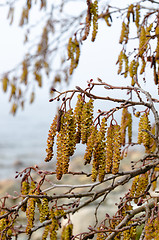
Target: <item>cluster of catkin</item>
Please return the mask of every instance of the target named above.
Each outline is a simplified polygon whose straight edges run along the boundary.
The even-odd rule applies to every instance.
[[[98,1],[96,0],[94,2],[87,0],[87,13],[85,23],[84,34],[82,38],[82,40],[86,40],[88,36],[90,31],[91,23],[93,20],[93,26],[92,37],[91,39],[94,43],[97,34],[98,28]]]
[[[122,142],[125,138],[125,131],[127,127],[128,129],[129,143],[131,143],[132,130],[131,129],[132,124],[131,115],[126,109],[127,113],[124,117],[124,124],[122,123],[120,127],[114,119],[115,124],[110,123],[110,125],[107,129],[107,120],[104,116],[101,120],[101,123],[99,127],[93,121],[93,101],[91,98],[87,103],[84,99],[84,95],[83,97],[80,93],[77,98],[77,102],[74,110],[70,108],[68,111],[60,110],[59,111],[58,115],[56,115],[50,127],[47,142],[47,150],[46,148],[47,155],[45,159],[46,162],[50,161],[53,156],[53,148],[55,137],[57,135],[57,158],[56,171],[57,179],[60,180],[64,174],[68,173],[70,158],[74,153],[77,143],[86,144],[86,149],[84,157],[84,165],[89,164],[92,160],[92,180],[95,182],[98,176],[99,181],[102,182],[106,173],[110,173],[115,174],[119,172],[119,166],[121,158],[121,150]]]
[[[73,224],[72,223],[68,223],[67,225],[63,227],[61,236],[61,240],[68,240],[72,238],[73,226]]]
[[[127,44],[129,37],[129,30],[130,18],[132,14],[132,18],[133,22],[135,22],[137,28],[139,28],[140,14],[140,5],[136,5],[135,7],[132,3],[131,5],[129,5],[127,12],[126,18],[122,23],[121,35],[120,36],[119,42],[121,45],[124,41],[125,44]]]
[[[70,58],[71,62],[69,70],[70,75],[72,75],[73,71],[78,65],[80,54],[80,46],[78,41],[76,37],[75,38],[73,41],[72,37],[70,37],[67,47],[68,59],[69,60]]]
[[[152,239],[157,240],[159,235],[159,217],[157,216],[155,217],[149,218],[146,225],[145,226],[145,238],[143,239],[147,240]]]
[[[111,123],[107,130],[107,122],[105,117],[103,117],[99,130],[97,130],[96,126],[92,125],[91,128],[91,133],[88,139],[86,146],[86,151],[84,156],[85,164],[90,163],[91,159],[93,159],[92,166],[92,181],[96,181],[97,175],[99,180],[101,182],[102,182],[106,173],[110,173],[114,174],[118,173],[120,161],[121,159],[121,139],[120,126],[116,124],[114,125]]]
[[[119,209],[116,215],[111,218],[107,219],[104,220],[104,224],[101,224],[98,229],[99,231],[97,234],[97,240],[106,239],[109,235],[111,233],[103,231],[106,229],[112,229],[112,230],[116,229],[117,225],[120,224],[120,223],[127,214],[127,213],[133,209],[133,208],[129,202],[126,202],[124,205],[120,206],[118,206]],[[128,229],[122,232],[117,233],[115,237],[112,239],[116,240],[121,239],[127,240],[131,239],[135,239],[136,235],[136,228],[137,227],[133,226],[132,227],[133,221],[131,220],[125,225],[129,227]]]
[[[39,216],[39,220],[42,224],[45,220],[52,220],[50,224],[45,226],[45,228],[42,236],[42,240],[48,239],[47,238],[48,234],[49,235],[51,240],[52,239],[57,239],[57,231],[59,227],[59,224],[57,218],[59,216],[64,216],[65,214],[63,209],[57,209],[52,206],[50,209],[49,204],[49,202],[47,198],[47,194],[45,193],[40,193],[37,187],[37,185],[33,180],[29,181],[28,178],[26,178],[22,180],[21,187],[21,194],[26,196],[27,195],[34,195],[43,194],[44,197],[42,199],[38,198],[31,197],[22,205],[21,210],[25,212],[26,212],[26,217],[27,221],[26,230],[25,230],[27,234],[30,234],[30,232],[34,225],[35,217],[35,213],[40,215]]]
[[[134,202],[137,204],[141,196],[143,199],[146,195],[146,191],[149,181],[148,174],[147,172],[140,175],[137,175],[134,179],[132,183],[132,184],[130,191],[130,195],[129,195],[133,200],[134,198]]]
[[[47,150],[46,148],[47,155],[45,159],[46,163],[52,159],[53,155],[53,146],[55,137],[57,134],[57,142],[56,140],[57,148],[57,167],[56,169],[57,179],[61,179],[62,175],[67,173],[68,171],[69,164],[70,158],[74,153],[76,145],[76,144],[81,142],[83,144],[87,143],[87,140],[90,135],[91,131],[91,127],[93,122],[93,100],[91,99],[87,102],[85,102],[83,96],[78,94],[77,101],[74,111],[72,110],[74,109],[69,109],[68,111],[64,111],[60,110],[58,114],[54,119],[49,131],[47,142]]]
[[[150,23],[143,21],[141,25],[140,22],[140,6],[139,4],[135,5],[131,4],[128,8],[126,16],[123,22],[122,23],[121,32],[120,36],[119,43],[123,45],[123,47],[119,55],[117,63],[119,64],[118,73],[118,74],[122,74],[126,78],[129,72],[129,74],[132,80],[131,85],[134,86],[135,84],[137,71],[141,60],[141,63],[140,74],[144,74],[147,62],[147,61],[151,61],[151,69],[153,66],[154,77],[154,81],[156,85],[158,84],[159,76],[159,19],[159,13],[157,16],[157,21],[156,27],[154,22]],[[131,19],[135,24],[137,28],[137,33],[139,40],[138,50],[138,54],[136,54],[135,58],[131,60],[130,64],[129,64],[125,46],[128,42],[129,38],[129,27]],[[149,51],[151,48],[149,42],[152,38],[152,34],[155,30],[155,36],[153,36],[153,38],[155,37],[157,41],[156,48],[153,55],[152,56],[148,56]],[[122,71],[123,67],[123,63],[125,63],[125,69],[123,73]]]
[[[150,152],[154,150],[155,148],[155,143],[152,139],[149,133],[149,132],[153,132],[154,130],[155,129],[151,129],[150,120],[149,122],[148,114],[146,111],[140,118],[138,130],[138,144],[143,144],[145,148],[146,153],[147,152]]]
[[[128,139],[128,144],[131,144],[132,140],[132,118],[131,114],[128,110],[127,108],[123,108],[122,112],[121,123],[121,137],[122,145],[125,146],[126,140],[126,133],[127,131]]]
[[[0,219],[0,239],[4,240],[9,239],[11,239],[13,235],[14,231],[13,229],[14,225],[14,222],[12,217],[8,216],[5,218]],[[3,214],[7,214],[7,210],[1,209],[0,207],[0,216],[5,215]]]
[[[89,34],[91,25],[91,22],[93,22],[93,27],[92,36],[91,40],[94,42],[95,41],[98,29],[98,1],[96,0],[93,2],[88,0],[87,3],[87,13],[85,22],[84,33],[82,40],[86,40]],[[69,70],[71,76],[74,70],[78,65],[80,54],[80,45],[75,35],[74,41],[72,37],[70,37],[67,47],[68,57],[68,61],[70,58],[71,62]]]

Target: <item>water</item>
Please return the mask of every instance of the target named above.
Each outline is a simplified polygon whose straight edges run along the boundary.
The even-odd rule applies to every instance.
[[[9,113],[11,105],[7,102],[7,97],[1,94],[0,99],[0,162],[0,179],[4,179],[9,177],[13,178],[17,169],[21,169],[27,166],[38,164],[42,164],[44,161],[45,155],[46,141],[49,127],[51,123],[56,107],[48,102],[48,95],[45,89],[44,89],[39,96],[34,104],[26,107],[25,111],[19,110],[16,116],[14,117]]]
[[[47,89],[45,87],[41,91],[37,89],[37,97],[35,103],[26,107],[24,111],[19,110],[16,116],[13,117],[9,112],[11,106],[7,100],[7,96],[1,93],[0,98],[0,162],[0,180],[4,179],[13,178],[16,174],[16,170],[20,171],[26,167],[36,165],[40,166],[45,164],[44,160],[46,156],[46,151],[45,153],[47,137],[49,128],[54,116],[57,109],[57,102],[49,103],[49,97]],[[78,147],[77,154],[82,152],[84,148]],[[57,160],[55,156],[53,161]]]

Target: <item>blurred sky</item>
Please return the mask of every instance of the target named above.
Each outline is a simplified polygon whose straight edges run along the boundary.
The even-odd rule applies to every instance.
[[[11,106],[8,102],[8,94],[3,94],[1,84],[0,87],[0,170],[0,179],[8,177],[8,175],[14,176],[13,171],[9,170],[7,166],[13,166],[16,162],[21,161],[23,162],[25,166],[31,164],[41,164],[45,156],[46,141],[49,128],[50,125],[57,108],[57,103],[49,103],[49,93],[46,82],[43,88],[36,91],[36,101],[31,105],[27,104],[24,111],[19,110],[15,117],[14,117],[9,113]],[[122,46],[118,43],[121,29],[121,23],[120,19],[114,19],[113,24],[111,28],[107,27],[104,21],[100,23],[97,37],[95,42],[93,44],[89,39],[85,41],[82,47],[82,51],[78,68],[76,69],[71,82],[65,89],[69,88],[73,88],[77,85],[84,88],[88,85],[86,81],[92,78],[96,80],[97,77],[101,78],[102,80],[112,84],[124,84],[128,85],[130,81],[126,79],[122,80],[116,73],[118,68],[115,64]],[[23,43],[24,38],[22,29],[18,27],[17,28],[18,22],[14,24],[10,27],[6,18],[8,9],[0,8],[0,28],[1,32],[0,45],[0,74],[12,68],[21,61],[25,50]],[[96,90],[96,94],[102,95],[107,94],[103,89]],[[110,104],[105,103],[100,105],[103,110],[109,108]],[[119,93],[115,92],[113,96],[124,97],[124,92]],[[152,91],[157,97],[157,88]],[[120,1],[120,5],[124,5],[126,1]],[[146,87],[151,91],[151,84]],[[115,5],[118,1],[112,1]],[[8,169],[8,171],[3,171],[4,169]]]

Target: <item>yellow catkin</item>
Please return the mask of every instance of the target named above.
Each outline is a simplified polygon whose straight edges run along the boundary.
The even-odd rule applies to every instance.
[[[84,103],[84,99],[83,101],[82,95],[79,94],[77,97],[77,101],[74,111],[74,116],[76,127],[76,143],[80,143],[81,136],[81,132],[82,116],[82,110]]]
[[[112,167],[113,151],[113,143],[114,129],[114,125],[110,125],[107,131],[106,144],[106,173],[111,173]]]
[[[50,225],[50,230],[49,228],[50,234],[50,240],[56,240],[57,238],[57,231],[59,227],[58,222],[55,215],[54,208],[51,208],[50,213],[51,218],[52,222]]]
[[[125,68],[124,77],[126,78],[128,74],[129,68],[128,62],[128,58],[124,52],[123,55],[123,59],[125,63]]]
[[[23,26],[24,24],[28,23],[29,9],[27,8],[23,8],[20,21],[19,26]]]
[[[62,115],[61,120],[61,127],[58,135],[57,136],[57,164],[56,172],[57,178],[59,181],[64,173],[65,175],[68,171],[70,156],[72,156],[74,152],[76,143],[76,137],[75,133],[76,131],[74,118],[72,109],[71,109],[66,112],[66,113]]]
[[[147,225],[146,223],[144,230],[145,228],[145,238],[143,239],[147,240],[152,239],[156,239],[156,240],[158,239],[154,237],[156,237],[156,234],[154,226],[154,219],[149,218],[147,222]]]
[[[72,109],[71,109],[67,111],[64,116],[63,128],[61,129],[62,139],[62,148],[63,146],[62,152],[62,156],[63,172],[64,174],[68,172],[68,171],[70,156],[72,156],[74,152],[76,143],[75,134],[75,126],[73,117],[73,113]]]
[[[139,65],[139,62],[137,62],[134,60],[132,60],[129,67],[129,73],[131,78],[132,78],[137,74],[137,70]]]
[[[92,16],[91,9],[92,3],[89,1],[87,1],[88,8],[87,9],[87,13],[86,17],[85,24],[84,34],[82,38],[83,41],[86,40],[89,34],[91,25],[91,20]]]
[[[27,202],[27,206],[26,213],[27,223],[26,230],[25,230],[27,234],[29,234],[31,229],[34,225],[34,220],[35,210],[35,206],[36,200],[33,198],[29,198]],[[30,186],[29,193],[27,194],[35,194],[36,186],[34,181],[31,181]]]
[[[122,71],[123,63],[123,58],[124,56],[123,51],[121,51],[118,57],[119,68],[118,69],[118,73],[119,75]]]
[[[81,136],[82,144],[88,143],[87,142],[87,140],[90,135],[90,128],[93,122],[93,99],[90,99],[89,101],[84,104],[82,109],[81,124],[82,122],[81,127]]]
[[[37,81],[39,87],[42,87],[42,75],[39,73],[35,71],[33,73],[36,81]]]
[[[63,165],[62,160],[63,155],[62,152],[63,154],[62,150],[63,146],[62,140],[63,142],[62,136],[60,131],[57,135],[57,143],[56,141],[57,147],[57,155],[56,159],[57,157],[56,170],[56,176],[59,181],[62,177],[63,174],[62,163]]]
[[[140,118],[138,128],[138,142],[137,140],[138,144],[141,144],[142,143],[143,135],[142,128],[143,130],[143,119],[144,115],[143,114]]]
[[[145,72],[146,62],[143,56],[142,59],[142,64],[140,72],[140,74],[143,74]]]
[[[118,125],[114,125],[114,131],[113,129],[114,134],[113,139],[113,151],[112,166],[112,173],[114,174],[118,173],[119,169],[119,166],[121,158],[121,137],[120,126]]]
[[[70,108],[67,112],[66,120],[65,129],[66,127],[67,141],[68,149],[67,149],[69,157],[70,155],[71,157],[74,153],[76,145],[76,135],[75,137],[76,129],[76,123],[74,117],[72,108],[71,110]]]
[[[42,198],[41,204],[39,210],[40,214],[40,218],[39,219],[41,223],[45,221],[47,218],[48,220],[49,212],[49,203],[47,198]]]
[[[47,143],[47,147],[46,151],[47,155],[45,159],[46,162],[50,161],[52,159],[53,155],[53,151],[54,139],[56,135],[57,129],[57,122],[58,116],[56,115],[50,127],[50,129],[48,135]]]
[[[67,226],[65,226],[63,234],[64,238],[62,239],[66,240],[70,240],[72,238],[73,228],[73,224],[67,224]]]
[[[132,118],[131,113],[129,113],[127,108],[123,108],[122,112],[121,123],[120,132],[121,130],[121,143],[124,147],[125,145],[126,129],[128,129],[128,144],[131,144],[132,140]]]
[[[155,190],[157,186],[157,180],[155,180],[156,178],[156,171],[154,171],[154,172],[151,179],[152,183],[152,191],[156,191]]]
[[[71,37],[69,40],[69,42],[67,48],[68,55],[68,59],[71,59],[71,62],[69,70],[69,73],[71,76],[74,70],[78,65],[80,54],[80,45],[77,39],[75,37],[74,41]]]
[[[156,49],[155,52],[156,50],[156,54],[155,58],[158,64],[159,64],[159,26],[158,24],[155,30],[155,32],[157,39],[157,44]]]
[[[21,78],[21,82],[24,82],[26,86],[27,83],[28,75],[28,65],[26,60],[25,59],[22,63],[22,71]]]
[[[126,29],[126,25],[124,21],[122,23],[121,35],[120,36],[119,43],[122,44],[124,40]]]
[[[94,3],[91,4],[91,13],[93,16],[93,28],[91,41],[94,42],[97,34],[98,28],[98,2],[99,1],[95,0]]]
[[[68,60],[72,58],[72,54],[73,54],[71,50],[72,46],[72,37],[70,37],[69,40],[67,47]]]
[[[146,41],[146,32],[144,26],[141,26],[141,30],[139,40],[139,55],[141,58],[146,49],[146,43],[145,45]]]
[[[17,103],[13,103],[10,111],[11,113],[11,114],[15,115],[18,107]]]
[[[99,175],[98,177],[100,182],[102,182],[104,178],[105,174],[106,155],[106,145],[105,136],[107,123],[105,118],[103,118],[101,124],[101,126],[96,136],[94,144],[93,156],[92,173],[92,179],[94,182],[96,178],[94,178],[98,176],[97,175]],[[96,173],[96,176],[95,174]]]
[[[76,38],[75,41],[75,46],[76,44],[75,51],[75,68],[78,66],[80,54],[80,46],[78,41],[77,40]]]
[[[139,175],[135,176],[135,177],[132,183],[132,185],[130,191],[130,195],[129,195],[132,199],[135,195],[135,193],[136,191],[139,178]]]
[[[109,18],[111,21],[111,16],[109,12],[109,9],[107,9],[106,14],[104,17],[104,19],[108,27],[112,26],[111,25],[110,21],[109,23]]]
[[[144,131],[143,130],[142,137],[142,142],[147,152],[148,150],[149,152],[150,144],[150,137],[149,133],[148,132],[150,132],[151,132],[151,127],[150,122],[148,118],[148,114],[146,112],[143,116],[143,122],[142,129],[145,130],[149,131],[147,132],[146,132]]]
[[[102,227],[97,229],[100,231],[97,233],[97,238],[95,239],[100,240],[105,240],[108,235],[105,233],[99,232],[102,231],[104,229]]]
[[[27,195],[29,192],[30,187],[28,179],[24,179],[21,183],[21,194],[23,195]],[[27,203],[26,203],[22,205],[21,210],[25,212],[27,207]],[[24,198],[25,197],[21,198],[24,199]]]
[[[140,6],[141,5],[137,4],[135,10],[135,23],[137,28],[139,28],[140,14]]]
[[[30,104],[32,104],[34,102],[35,98],[35,92],[32,92],[30,96]]]
[[[26,214],[27,220],[26,233],[28,234],[30,233],[31,229],[34,225],[34,221],[35,209],[35,200],[33,198],[29,198],[27,204]]]
[[[9,80],[7,76],[4,76],[2,80],[2,87],[4,92],[6,92],[8,87]]]
[[[15,97],[16,91],[16,87],[14,83],[11,83],[11,91],[9,99],[10,102],[12,98],[14,95]]]
[[[151,153],[155,152],[156,148],[156,142],[155,141],[151,136],[150,141],[150,147],[149,152]],[[155,126],[154,124],[151,128],[151,132],[155,137]]]
[[[145,174],[141,174],[139,177],[137,184],[136,190],[134,196],[135,197],[134,202],[137,203],[138,203],[139,198],[141,195],[143,199],[144,198],[146,193],[145,192],[146,189],[148,184],[148,175],[146,172]]]
[[[50,225],[46,225],[48,226],[45,226],[44,231],[42,235],[42,240],[46,240],[48,236],[50,228]]]
[[[121,131],[121,141],[123,146],[125,146],[125,138],[126,134],[127,120],[128,112],[127,108],[123,108],[122,112],[121,121],[121,129],[120,127]]]
[[[6,229],[7,225],[7,219],[6,218],[2,218],[1,220],[0,218],[0,239],[5,240],[6,240],[5,233],[2,231]],[[0,216],[1,216],[6,213],[5,211],[0,209]]]
[[[132,118],[131,113],[128,113],[127,121],[128,131],[128,143],[131,144],[132,142]]]
[[[85,162],[84,163],[85,165],[90,163],[91,159],[92,159],[92,155],[93,151],[96,138],[97,133],[97,129],[93,124],[91,127],[91,133],[87,141],[86,152],[85,150],[84,159]]]
[[[134,7],[132,3],[131,5],[129,5],[127,13],[127,19],[129,23],[130,21],[130,16],[132,13],[133,17],[133,22],[134,20],[134,8],[133,10]]]

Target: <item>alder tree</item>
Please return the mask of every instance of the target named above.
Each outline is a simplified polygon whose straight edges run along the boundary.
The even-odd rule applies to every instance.
[[[32,239],[33,234],[40,229],[43,229],[42,240],[47,239],[125,239],[159,239],[159,213],[157,183],[159,175],[159,123],[158,106],[159,100],[143,87],[149,82],[151,88],[158,89],[159,79],[159,1],[133,1],[130,5],[127,1],[124,8],[115,7],[106,1],[89,0],[85,1],[86,9],[77,16],[65,15],[64,7],[72,1],[64,0],[55,3],[44,0],[35,1],[27,0],[21,13],[20,26],[26,29],[26,42],[30,47],[29,34],[37,26],[29,22],[29,18],[32,13],[32,9],[39,5],[44,17],[38,22],[43,21],[44,25],[40,40],[24,58],[21,64],[15,67],[20,69],[17,76],[15,69],[8,71],[2,79],[3,92],[9,91],[12,104],[12,114],[16,112],[17,107],[24,104],[25,94],[29,88],[32,88],[30,101],[33,102],[35,85],[42,86],[44,71],[48,77],[53,73],[54,79],[49,88],[54,94],[49,103],[54,104],[58,100],[61,104],[51,124],[48,135],[45,162],[53,162],[54,148],[56,144],[56,169],[42,170],[37,166],[25,168],[22,172],[17,172],[16,178],[21,180],[20,192],[12,196],[8,194],[1,198],[0,204],[0,239],[19,239],[22,234],[26,234],[26,239]],[[118,17],[121,22],[121,33],[119,37],[119,43],[121,50],[117,58],[118,71],[119,79],[125,78],[125,84],[119,86],[108,83],[103,79],[90,79],[85,89],[81,88],[78,82],[75,89],[59,92],[58,86],[64,81],[70,81],[70,77],[78,66],[82,44],[90,36],[94,43],[98,34],[98,24],[104,20],[107,28],[111,28],[113,20]],[[74,223],[71,219],[71,215],[94,203],[94,211],[95,225],[90,226],[89,222],[82,222],[88,226],[88,231],[74,234]],[[103,220],[98,222],[98,211],[110,194],[121,186],[126,189],[127,184],[131,185],[127,191],[118,201],[116,213],[111,215],[103,211]],[[76,171],[71,171],[72,157],[80,144],[85,145],[85,152],[83,158],[83,168]],[[139,146],[144,150],[143,156],[128,164],[127,170],[122,168],[122,161],[129,154],[129,150]],[[9,6],[8,18],[11,25],[14,20],[14,10],[17,6],[17,1],[4,3]],[[57,54],[65,54],[59,69],[54,69]],[[83,176],[86,183],[72,184],[78,176]],[[95,102],[100,102],[102,107],[95,111],[94,106]],[[21,212],[26,216],[26,223],[20,221]],[[134,122],[138,125],[138,137],[134,136],[135,127]],[[72,181],[71,185],[62,181],[66,176]],[[15,205],[8,206],[9,199],[17,200]],[[131,41],[137,41],[136,47],[131,49]],[[104,89],[101,94],[97,95],[97,89]],[[110,93],[116,91],[116,97],[112,97]],[[90,171],[85,170],[89,164]],[[53,181],[55,175],[58,182]],[[51,7],[48,12],[47,4]],[[137,229],[141,230],[137,236]],[[121,116],[120,122],[117,116]],[[33,81],[32,74],[36,80]]]

